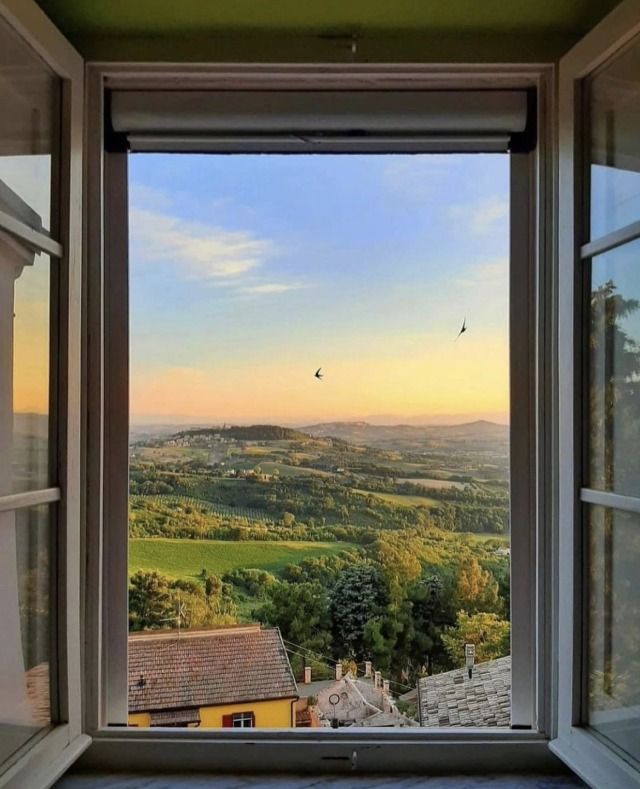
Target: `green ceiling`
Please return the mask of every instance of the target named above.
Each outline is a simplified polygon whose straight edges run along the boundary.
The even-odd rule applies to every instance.
[[[281,38],[295,34],[305,37],[326,37],[355,34],[363,40],[407,35],[434,42],[440,38],[453,43],[458,36],[470,43],[488,35],[498,48],[501,37],[506,48],[517,51],[518,35],[523,41],[536,39],[543,46],[546,36],[551,41],[574,41],[590,28],[616,4],[616,0],[315,0],[154,0],[38,0],[40,5],[62,31],[86,54],[108,41],[118,41],[126,46],[126,41],[177,40],[182,36],[233,36],[238,39]]]

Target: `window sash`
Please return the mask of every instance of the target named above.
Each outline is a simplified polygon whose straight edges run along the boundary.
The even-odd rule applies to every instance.
[[[53,725],[29,741],[1,767],[0,786],[15,787],[44,785],[59,777],[91,741],[83,734],[81,696],[80,582],[81,578],[80,528],[80,488],[81,296],[82,203],[81,193],[83,118],[83,60],[32,0],[0,0],[0,16],[44,61],[62,81],[61,127],[52,193],[54,207],[51,236],[31,227],[5,212],[0,215],[0,229],[59,260],[58,271],[51,279],[51,288],[58,293],[52,318],[56,328],[56,348],[52,351],[51,372],[55,418],[51,446],[57,469],[57,486],[1,497],[0,509],[6,511],[48,502],[55,511],[55,548],[51,570],[55,580],[56,602],[52,625],[55,629],[56,653],[52,655],[50,668],[56,693],[52,700]]]
[[[584,726],[587,694],[587,640],[588,603],[585,568],[586,554],[582,502],[635,511],[638,505],[635,498],[581,486],[583,470],[586,412],[582,397],[587,358],[584,325],[588,306],[584,282],[591,258],[637,238],[640,228],[634,223],[596,239],[585,242],[589,214],[586,164],[585,79],[640,34],[640,12],[636,0],[625,0],[561,60],[559,72],[559,126],[558,279],[559,465],[556,590],[558,616],[556,653],[558,661],[557,691],[558,707],[551,749],[591,785],[606,785],[616,789],[640,785],[640,774],[595,732]]]

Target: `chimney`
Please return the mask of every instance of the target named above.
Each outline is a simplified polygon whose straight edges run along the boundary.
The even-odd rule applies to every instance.
[[[370,661],[365,661],[365,670],[364,674],[365,678],[371,678],[372,674],[372,662]]]
[[[375,671],[374,680],[374,686],[377,688],[381,687],[382,683],[381,671]]]
[[[475,644],[465,644],[465,663],[468,673],[469,680],[473,678],[473,671],[475,660]]]
[[[341,662],[337,662],[335,668],[335,678],[336,680],[340,680],[342,678],[343,670]]]
[[[311,674],[312,670],[310,666],[305,666],[304,671],[304,684],[310,684],[311,682]]]

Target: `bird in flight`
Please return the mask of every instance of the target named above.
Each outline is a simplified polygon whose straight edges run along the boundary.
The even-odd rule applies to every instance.
[[[465,317],[461,328],[458,334],[455,339],[457,340],[461,335],[467,331],[466,322],[466,317]]]
[[[321,373],[321,368],[318,368],[318,369],[315,374],[315,377],[319,380],[320,380],[324,377],[323,376]]]

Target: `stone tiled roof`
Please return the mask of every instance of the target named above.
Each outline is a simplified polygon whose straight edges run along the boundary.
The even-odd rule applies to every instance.
[[[424,678],[419,681],[420,714],[422,727],[470,726],[510,726],[511,668],[511,657],[502,658],[475,665],[472,679],[469,679],[467,669],[460,669]]]
[[[296,698],[299,694],[278,628],[263,629],[258,625],[205,630],[182,631],[178,637],[177,631],[156,631],[129,634],[129,712],[193,708],[240,702],[284,698]]]
[[[327,680],[315,680],[308,683],[298,683],[298,691],[301,698],[316,696],[320,692],[331,686],[335,683],[336,679],[329,679]]]

